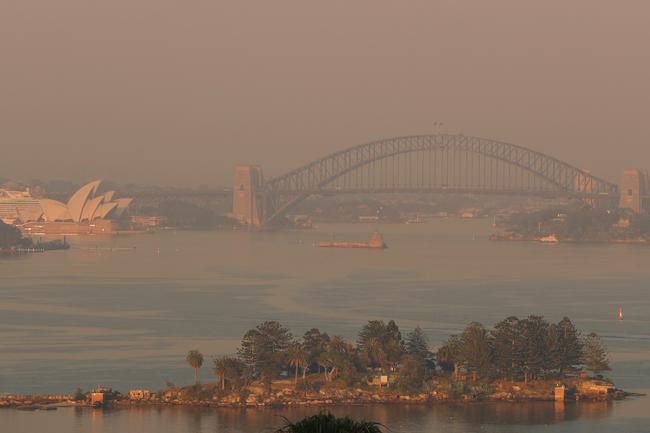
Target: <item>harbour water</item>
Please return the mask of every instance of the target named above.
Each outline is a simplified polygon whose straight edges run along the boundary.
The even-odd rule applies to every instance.
[[[569,315],[582,330],[600,332],[612,353],[615,382],[629,391],[646,392],[650,389],[650,247],[636,245],[554,244],[489,242],[490,221],[442,219],[422,224],[400,225],[321,225],[318,230],[253,233],[243,232],[160,232],[156,234],[108,238],[70,239],[73,249],[0,260],[0,392],[25,393],[69,393],[73,389],[107,385],[125,391],[132,388],[160,389],[169,381],[180,385],[192,383],[193,372],[185,365],[184,354],[190,349],[200,349],[208,358],[201,374],[204,380],[212,380],[209,356],[234,352],[244,332],[264,320],[279,320],[299,336],[312,326],[353,340],[366,319],[395,319],[405,332],[420,324],[434,346],[472,320],[489,325],[509,315],[541,314],[553,322]],[[640,397],[610,404],[483,404],[425,407],[403,406],[373,406],[337,408],[337,412],[380,421],[396,432],[648,432],[650,399]],[[296,418],[316,409],[274,411],[206,410],[173,408],[99,411],[68,408],[50,412],[0,411],[0,425],[12,432],[54,431],[79,432],[259,432],[282,423],[281,415]],[[313,248],[318,241],[336,239],[362,239],[378,227],[390,248],[386,250]],[[617,321],[617,308],[623,308],[625,320]]]

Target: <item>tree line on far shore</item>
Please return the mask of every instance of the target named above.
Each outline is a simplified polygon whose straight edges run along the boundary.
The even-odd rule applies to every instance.
[[[544,379],[561,379],[585,369],[596,375],[609,370],[609,355],[600,337],[594,333],[582,336],[570,319],[566,317],[557,323],[550,323],[540,316],[533,315],[523,319],[508,317],[489,329],[477,322],[470,323],[460,334],[450,336],[435,352],[431,350],[427,337],[419,325],[404,337],[395,321],[372,320],[363,326],[355,343],[338,336],[332,336],[315,328],[309,330],[300,338],[294,337],[289,330],[276,321],[267,321],[246,332],[236,354],[213,358],[213,370],[221,390],[235,391],[254,381],[270,386],[271,381],[290,376],[298,386],[309,386],[308,376],[319,375],[326,382],[339,380],[351,385],[367,382],[370,377],[390,374],[392,383],[404,390],[422,390],[427,381],[438,375],[446,376],[453,380],[503,380],[524,381]],[[196,384],[205,358],[197,349],[187,353],[186,361],[194,370]]]

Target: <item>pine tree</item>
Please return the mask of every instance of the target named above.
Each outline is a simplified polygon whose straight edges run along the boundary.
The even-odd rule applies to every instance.
[[[495,359],[494,360],[495,366],[499,375],[514,380],[521,374],[522,368],[522,364],[521,359],[518,355],[518,347],[521,338],[519,334],[520,328],[518,325],[519,321],[517,317],[511,316],[496,324],[495,328],[492,332]]]
[[[427,338],[420,326],[417,326],[413,331],[407,334],[406,341],[406,350],[408,354],[413,355],[419,356],[423,358],[427,358],[430,354],[430,352]]]
[[[584,364],[587,369],[597,375],[602,372],[611,370],[609,363],[610,363],[608,352],[601,338],[597,334],[592,332],[584,340]]]
[[[477,322],[473,322],[466,327],[460,338],[461,342],[460,351],[460,359],[467,371],[473,373],[474,379],[481,377],[486,377],[490,375],[492,371],[492,354],[493,352],[490,337],[490,335],[483,325]]]
[[[549,370],[549,362],[547,345],[549,324],[540,316],[531,315],[527,318],[519,321],[517,325],[519,337],[519,341],[516,347],[516,356],[520,363],[526,383],[529,379],[536,379],[542,373]]]
[[[238,350],[238,355],[247,366],[256,373],[262,376],[267,383],[279,374],[286,360],[286,350],[293,339],[291,333],[277,321],[267,321],[260,324],[254,329],[249,330],[243,337],[240,348]]]
[[[554,324],[549,327],[547,344],[548,348],[549,368],[557,370],[561,378],[567,371],[576,370],[582,361],[583,355],[583,346],[581,341],[579,332],[569,318],[565,317],[558,324]]]

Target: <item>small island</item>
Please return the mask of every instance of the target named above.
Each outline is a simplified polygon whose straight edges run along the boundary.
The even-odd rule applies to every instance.
[[[166,388],[154,392],[144,389],[134,389],[122,393],[106,387],[86,392],[79,389],[71,396],[7,396],[0,400],[0,407],[12,407],[25,410],[50,409],[59,405],[95,406],[168,405],[245,408],[405,403],[416,404],[493,401],[560,401],[624,399],[627,395],[601,374],[610,370],[609,355],[600,337],[594,333],[582,335],[568,317],[551,324],[539,315],[525,318],[509,317],[497,323],[490,329],[477,322],[470,323],[460,334],[452,335],[433,352],[423,331],[419,326],[404,336],[395,321],[370,320],[360,331],[355,343],[313,328],[298,339],[277,321],[266,321],[245,333],[237,354],[214,357],[210,365],[215,381],[200,383],[200,372],[206,359],[199,350],[188,351],[186,363],[194,372],[195,384],[181,387],[168,382]]]
[[[637,214],[625,209],[598,209],[588,206],[566,207],[552,208],[534,212],[518,213],[512,215],[500,224],[501,229],[490,237],[493,240],[537,241],[545,243],[556,243],[560,242],[650,244],[650,214],[646,213]]]

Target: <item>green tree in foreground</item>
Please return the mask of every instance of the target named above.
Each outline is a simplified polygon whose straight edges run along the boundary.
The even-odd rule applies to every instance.
[[[363,421],[356,421],[348,417],[336,418],[333,414],[326,412],[321,413],[304,419],[295,423],[293,423],[285,419],[286,423],[282,428],[276,430],[276,433],[382,433],[381,425],[375,422]]]
[[[609,363],[609,354],[601,338],[597,334],[592,332],[584,340],[584,364],[587,369],[597,375],[602,372],[611,370]]]
[[[194,369],[195,384],[199,384],[199,371],[203,364],[204,359],[202,354],[197,350],[190,350],[186,356],[186,360],[189,366]]]

